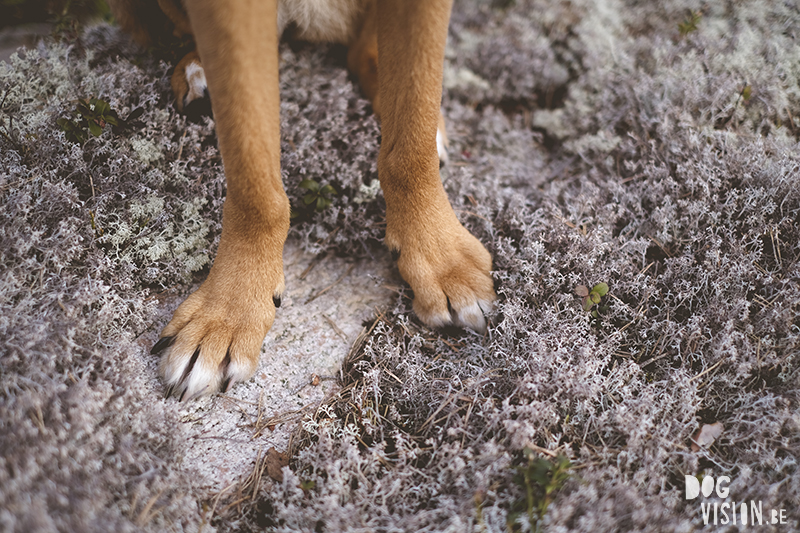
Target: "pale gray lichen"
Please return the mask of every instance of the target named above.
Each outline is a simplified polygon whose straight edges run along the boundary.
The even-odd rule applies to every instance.
[[[550,505],[543,525],[551,531],[686,531],[704,529],[699,505],[683,498],[683,475],[730,475],[732,499],[762,501],[765,509],[787,509],[795,530],[800,499],[798,394],[800,339],[800,143],[800,14],[795,6],[777,1],[706,5],[697,31],[681,36],[677,26],[696,5],[680,0],[659,3],[530,0],[514,2],[456,2],[451,27],[447,72],[469,72],[491,84],[453,83],[442,98],[451,146],[443,182],[459,217],[493,254],[498,301],[487,337],[457,331],[451,337],[422,328],[411,313],[409,294],[401,294],[346,367],[348,402],[332,403],[304,423],[306,438],[280,484],[264,480],[255,502],[214,519],[216,530],[507,531],[509,511],[525,494],[513,477],[526,445],[566,454],[579,469]],[[194,273],[208,266],[219,236],[225,181],[210,119],[192,125],[171,108],[166,65],[139,57],[114,30],[100,26],[83,37],[82,46],[48,45],[21,53],[2,68],[3,111],[0,115],[0,264],[0,424],[0,524],[9,531],[199,529],[201,504],[215,501],[178,468],[174,440],[183,438],[174,413],[145,395],[145,380],[155,378],[135,338],[152,325],[155,293],[172,287],[187,291]],[[375,188],[379,125],[345,71],[340,49],[281,47],[282,162],[285,184],[294,206],[300,205],[303,178],[332,184],[339,193],[331,207],[295,222],[291,233],[309,250],[370,254],[382,239],[383,199]],[[106,132],[81,146],[67,141],[54,121],[73,112],[77,97],[102,96],[123,116],[139,106],[145,110],[134,131]],[[594,320],[573,291],[602,281],[610,285],[607,308]],[[692,453],[689,440],[702,423],[723,422],[725,430],[713,447]],[[161,512],[143,523],[135,522],[150,499]],[[511,527],[527,530],[524,517]]]

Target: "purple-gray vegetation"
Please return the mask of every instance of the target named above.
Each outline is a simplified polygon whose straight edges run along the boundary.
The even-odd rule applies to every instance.
[[[684,475],[731,476],[730,499],[788,511],[790,524],[765,527],[781,532],[800,528],[800,397],[800,11],[789,1],[722,3],[522,0],[514,2],[456,2],[448,43],[444,103],[451,146],[443,181],[460,218],[493,252],[498,299],[488,336],[427,330],[415,320],[407,290],[365,336],[342,370],[346,390],[303,424],[303,441],[281,483],[264,482],[260,495],[240,516],[228,511],[213,522],[218,530],[301,531],[528,531],[525,513],[509,526],[510,512],[526,493],[515,477],[526,448],[569,457],[574,469],[540,524],[548,531],[686,531],[704,529],[699,500],[684,499]],[[112,28],[91,29],[79,43],[41,45],[0,66],[0,265],[0,528],[9,531],[197,530],[200,500],[210,501],[175,466],[176,414],[147,395],[139,335],[151,327],[158,293],[183,289],[209,265],[219,235],[224,179],[210,119],[192,124],[172,109],[165,65],[141,58]],[[343,68],[340,49],[281,46],[282,174],[298,215],[291,233],[308,249],[370,256],[382,238],[383,204],[375,183],[379,125]],[[102,96],[122,116],[141,106],[137,127],[71,144],[56,123],[87,96]],[[303,178],[331,185],[339,192],[323,212],[302,211]],[[603,282],[610,288],[595,316],[585,310],[575,288]],[[690,439],[703,424],[722,422],[725,430],[713,445],[694,453]],[[697,29],[682,36],[678,28],[694,8],[701,13]],[[151,498],[158,513],[143,512]]]

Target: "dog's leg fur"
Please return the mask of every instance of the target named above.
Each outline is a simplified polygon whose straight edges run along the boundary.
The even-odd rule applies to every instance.
[[[379,116],[380,112],[380,105],[378,95],[378,53],[377,30],[377,1],[370,1],[367,6],[365,13],[361,18],[361,23],[352,41],[348,43],[348,69],[358,80],[364,94],[372,103],[374,113]]]
[[[442,87],[442,72],[451,0],[382,0],[378,5],[379,94],[382,136],[378,165],[379,177],[387,205],[386,243],[389,247],[400,251],[398,266],[401,274],[414,290],[414,311],[426,323],[433,326],[454,324],[484,331],[486,327],[484,312],[488,310],[495,298],[491,275],[491,256],[477,239],[460,224],[449,202],[440,180],[436,138]]]
[[[355,37],[348,45],[348,68],[358,80],[364,94],[372,103],[374,113],[380,118],[380,101],[378,87],[378,35],[377,2],[371,0],[368,4]],[[436,139],[437,143],[437,151],[441,163],[448,162],[447,149],[448,144],[444,119],[440,112]]]
[[[164,329],[154,351],[169,350],[162,360],[161,370],[169,387],[168,392],[187,398],[228,388],[233,382],[249,378],[256,369],[263,340],[272,323],[284,286],[282,252],[289,226],[289,202],[281,183],[280,171],[277,0],[239,0],[236,9],[215,0],[187,0],[187,7],[199,54],[205,69],[227,181],[227,196],[223,211],[223,229],[217,256],[207,279],[176,311],[171,321]]]

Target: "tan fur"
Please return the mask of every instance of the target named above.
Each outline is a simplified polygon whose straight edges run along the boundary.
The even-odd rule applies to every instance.
[[[377,68],[378,54],[377,1],[370,1],[366,7],[363,17],[354,37],[348,44],[348,68],[357,78],[366,97],[372,101],[374,114],[379,115],[378,74]]]
[[[274,299],[283,292],[282,252],[289,225],[289,203],[280,179],[278,64],[278,39],[282,24],[294,21],[305,39],[342,40],[350,44],[348,63],[381,116],[382,142],[377,169],[387,204],[386,244],[400,252],[398,263],[401,274],[415,291],[414,310],[423,321],[435,327],[452,323],[485,330],[484,316],[495,297],[490,273],[492,261],[488,252],[457,220],[440,181],[436,128],[441,124],[442,141],[446,142],[440,110],[443,60],[451,0],[325,0],[240,0],[232,3],[215,0],[185,0],[188,17],[208,84],[228,186],[223,213],[223,229],[218,254],[207,280],[176,311],[171,322],[164,329],[156,349],[169,349],[162,361],[162,371],[172,391],[175,387],[182,397],[192,397],[249,377],[257,366],[261,344],[275,317]],[[175,93],[181,101],[188,83],[173,79]],[[175,76],[185,73],[194,56],[179,63]],[[115,11],[131,0],[112,0]],[[172,13],[176,31],[180,31],[180,17]],[[170,0],[157,0],[171,9],[176,5]]]

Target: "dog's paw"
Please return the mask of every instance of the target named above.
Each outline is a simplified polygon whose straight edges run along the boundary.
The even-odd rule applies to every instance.
[[[177,308],[172,319],[162,332],[159,340],[150,352],[154,354],[163,353],[160,369],[167,385],[166,396],[176,395],[180,401],[219,391],[225,392],[235,383],[249,379],[256,370],[263,341],[274,320],[276,306],[280,307],[280,298],[284,285],[282,269],[240,268],[245,261],[238,262],[233,270],[219,255],[206,282]]]
[[[197,121],[201,116],[212,116],[211,104],[205,72],[196,51],[192,51],[183,58],[176,66],[171,78],[171,85],[176,102],[176,107],[192,120]]]
[[[491,276],[492,258],[483,245],[458,222],[453,214],[452,220],[446,223],[441,219],[422,226],[412,224],[401,232],[391,232],[387,227],[387,244],[400,252],[397,262],[401,274],[414,291],[413,310],[422,321],[433,328],[451,325],[470,328],[481,333],[486,331],[486,314],[491,308],[496,297]]]

